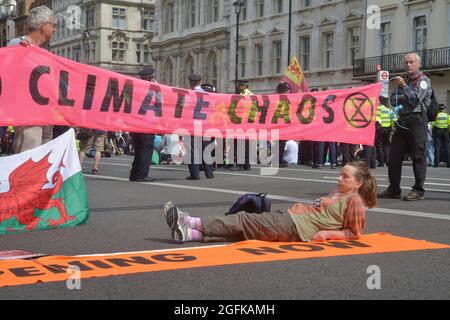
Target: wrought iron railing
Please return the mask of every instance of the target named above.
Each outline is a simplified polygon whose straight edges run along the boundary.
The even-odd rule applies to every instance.
[[[377,72],[377,66],[380,65],[382,70],[386,70],[392,73],[401,73],[405,71],[404,62],[404,58],[407,53],[408,52],[402,53],[373,57],[364,59],[355,59],[353,69],[353,77],[375,76]],[[417,52],[422,60],[422,65],[421,70],[426,71],[445,69],[450,69],[450,47],[443,47],[445,48],[439,48],[419,51]]]

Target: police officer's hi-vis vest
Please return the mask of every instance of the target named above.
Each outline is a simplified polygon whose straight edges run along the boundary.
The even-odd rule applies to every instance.
[[[382,126],[386,128],[391,127],[393,118],[393,114],[391,110],[385,106],[381,104],[380,104],[377,110],[376,119]]]
[[[449,125],[449,116],[447,113],[443,112],[439,112],[435,121],[432,123],[433,127],[441,129],[447,129]]]

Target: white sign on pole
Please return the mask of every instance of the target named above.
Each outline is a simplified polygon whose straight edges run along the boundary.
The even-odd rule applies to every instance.
[[[381,96],[388,98],[389,98],[389,71],[384,71],[382,70],[378,72],[378,82],[382,83],[383,85],[381,93]]]

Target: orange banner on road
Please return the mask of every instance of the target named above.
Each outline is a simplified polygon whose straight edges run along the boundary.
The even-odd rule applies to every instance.
[[[79,270],[79,276],[83,279],[88,278],[124,275],[152,272],[205,267],[302,259],[357,255],[376,254],[394,252],[439,249],[450,249],[449,245],[433,243],[385,234],[373,234],[364,236],[360,241],[334,241],[322,243],[292,243],[249,241],[241,242],[228,245],[191,248],[182,248],[170,250],[161,250],[105,255],[81,256],[51,256],[30,260],[0,261],[0,287],[24,285],[45,282],[55,282],[73,279],[75,269]]]

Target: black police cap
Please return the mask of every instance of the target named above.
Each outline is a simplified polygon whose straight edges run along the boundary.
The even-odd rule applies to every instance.
[[[215,93],[216,91],[216,89],[214,85],[210,84],[202,84],[201,87],[204,91],[212,93]]]
[[[280,94],[287,93],[292,93],[292,89],[290,85],[288,83],[284,82],[280,82],[277,86],[276,89],[276,93]]]
[[[202,76],[197,74],[189,74],[188,77],[189,81],[192,82],[196,83],[201,81],[202,80]]]
[[[249,84],[249,80],[245,79],[240,79],[242,80],[238,80],[238,84],[247,85]]]
[[[139,73],[139,75],[142,79],[143,78],[153,77],[155,72],[155,69],[153,68],[146,68],[142,69]]]

